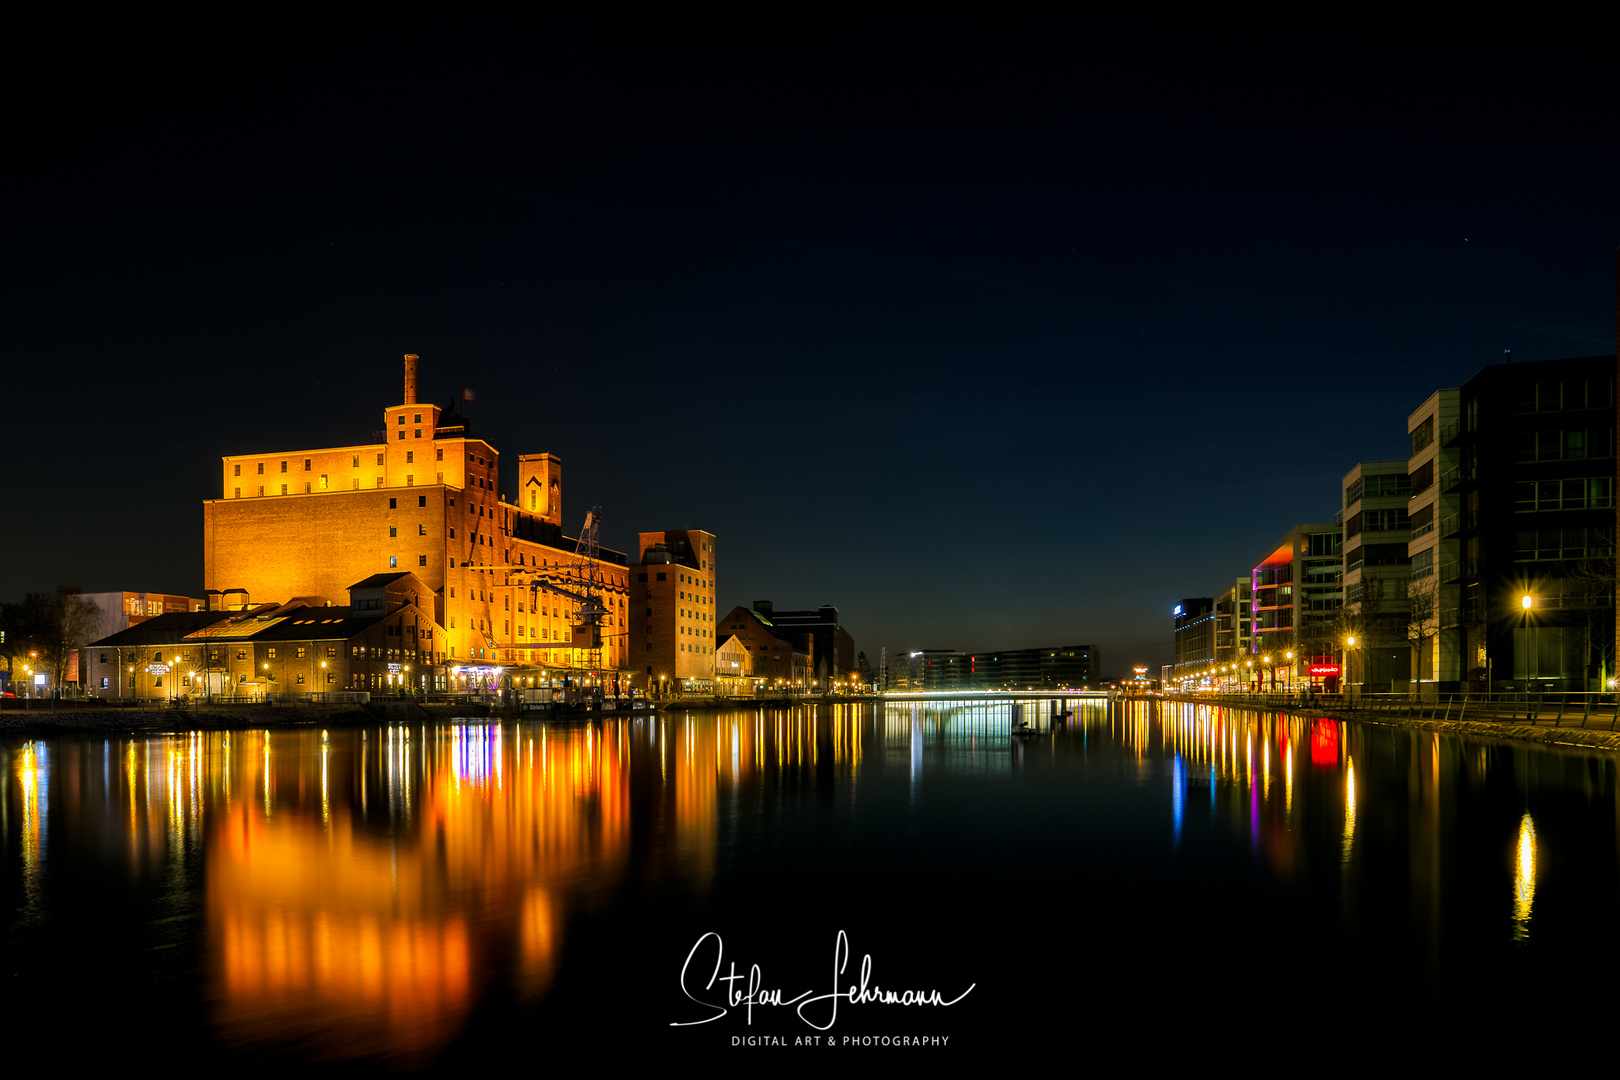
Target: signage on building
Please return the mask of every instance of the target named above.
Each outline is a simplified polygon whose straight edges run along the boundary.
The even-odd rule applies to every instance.
[[[169,665],[162,663],[151,663],[145,669],[148,674],[155,675],[161,675],[166,674],[169,670]]]
[[[1340,665],[1336,664],[1313,664],[1308,666],[1308,674],[1314,677],[1318,676],[1327,677],[1336,677],[1340,675],[1341,671]]]
[[[387,669],[390,674],[397,674],[401,673],[403,669],[401,664],[397,663],[387,663]]]

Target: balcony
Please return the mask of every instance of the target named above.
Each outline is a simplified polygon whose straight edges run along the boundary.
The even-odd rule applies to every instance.
[[[1442,492],[1450,492],[1456,490],[1466,483],[1475,479],[1475,470],[1468,466],[1455,466],[1442,473],[1440,480],[1440,487]]]
[[[1462,418],[1458,416],[1442,426],[1440,434],[1440,446],[1449,446],[1463,433]]]
[[[1442,564],[1439,579],[1443,582],[1452,582],[1477,577],[1477,559],[1461,559]]]
[[[1435,529],[1435,523],[1432,519],[1422,525],[1412,529],[1410,537],[1413,541],[1427,534]]]
[[[1442,538],[1454,536],[1466,531],[1473,531],[1477,526],[1477,511],[1470,510],[1449,515],[1440,521],[1439,532]]]

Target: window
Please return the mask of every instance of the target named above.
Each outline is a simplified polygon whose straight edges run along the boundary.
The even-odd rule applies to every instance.
[[[295,652],[296,658],[302,659],[306,657],[306,646],[297,646]]]
[[[389,532],[391,538],[397,537],[397,527],[390,525]]]
[[[405,437],[405,431],[402,429],[397,432],[397,436],[398,440],[403,440]]]
[[[233,489],[234,494],[233,495],[234,498],[241,498],[241,487],[237,487]]]
[[[265,470],[265,463],[261,462],[257,464],[257,472],[259,475],[263,475]]]
[[[397,556],[389,556],[389,564],[390,568],[397,568],[398,562]]]
[[[307,458],[304,461],[304,471],[311,471],[312,465],[311,459]]]
[[[414,431],[414,437],[420,440],[421,436],[421,429],[417,427]]]
[[[456,535],[454,527],[449,530],[449,535],[450,539],[454,540]]]
[[[384,464],[384,454],[380,452],[376,456],[376,465],[381,466]]]
[[[360,463],[359,455],[353,455],[352,460],[352,468],[358,468]]]
[[[336,646],[327,646],[326,655],[330,658],[336,658],[338,651]]]
[[[273,660],[276,659],[276,647],[269,647],[267,650],[267,659]]]
[[[408,474],[406,478],[406,486],[414,486],[414,476],[409,474]]]
[[[280,487],[280,494],[284,496],[288,494],[288,485],[283,483]]]
[[[381,489],[384,485],[384,479],[381,475],[376,478],[376,486]]]
[[[413,423],[418,424],[422,423],[422,414],[417,413],[413,417]]]
[[[427,536],[426,524],[419,524],[419,536]]]
[[[439,448],[436,452],[436,461],[444,461],[444,452],[442,448]]]
[[[406,458],[406,463],[414,463],[414,451],[407,451]]]
[[[311,483],[307,481],[303,484],[304,493],[311,493]]]
[[[288,462],[284,460],[280,462],[280,472],[284,474],[288,472]]]
[[[237,477],[241,476],[241,465],[238,463],[233,466],[234,471],[233,475]]]
[[[425,554],[419,556],[419,566],[424,567],[427,565],[427,558]]]
[[[405,418],[404,414],[398,414],[397,421],[400,426],[402,426],[405,424]]]
[[[423,496],[419,496],[418,506],[424,508],[427,506],[427,500],[425,495],[421,495]]]

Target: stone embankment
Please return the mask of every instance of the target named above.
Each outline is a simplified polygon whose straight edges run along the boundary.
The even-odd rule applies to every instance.
[[[1207,706],[1280,712],[1310,718],[1326,718],[1549,745],[1575,746],[1620,751],[1620,730],[1614,730],[1617,720],[1612,705],[1600,713],[1562,712],[1552,705],[1532,720],[1518,714],[1529,711],[1521,704],[1516,710],[1507,705],[1499,707],[1504,719],[1471,719],[1481,707],[1478,703],[1447,702],[1414,702],[1406,706],[1381,705],[1373,708],[1351,708],[1340,702],[1253,702],[1241,697],[1182,695],[1162,695],[1138,700],[1168,700]]]

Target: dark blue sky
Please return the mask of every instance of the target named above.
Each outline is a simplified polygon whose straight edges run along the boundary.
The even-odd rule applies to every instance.
[[[474,419],[504,453],[552,451],[565,459],[568,528],[601,503],[610,545],[628,550],[638,529],[705,528],[721,538],[720,604],[837,605],[862,651],[1096,643],[1112,672],[1169,658],[1169,606],[1241,574],[1295,522],[1332,519],[1340,476],[1359,460],[1404,455],[1404,416],[1436,387],[1456,385],[1486,363],[1613,352],[1620,211],[1611,65],[1598,27],[1546,21],[1484,26],[1343,24],[1328,34],[1261,23],[1098,23],[1055,14],[952,22],[923,7],[885,16],[650,21],[624,8],[587,22],[412,24],[126,22],[41,24],[12,43],[5,241],[7,525],[0,533],[0,597],[66,584],[200,593],[202,499],[216,496],[220,455],[363,442],[399,394],[401,353],[422,354],[424,393],[438,401],[474,387]]]

